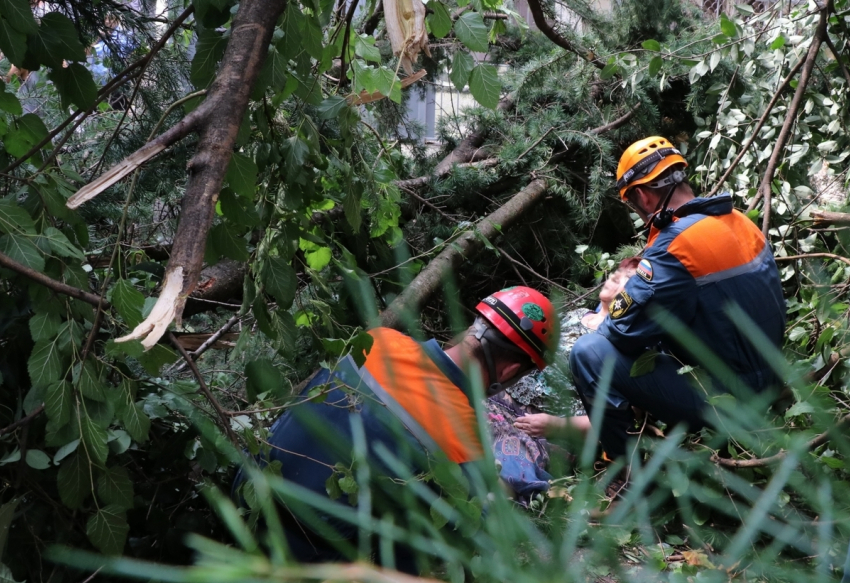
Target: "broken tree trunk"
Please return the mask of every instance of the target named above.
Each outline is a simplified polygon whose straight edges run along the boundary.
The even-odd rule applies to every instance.
[[[189,179],[183,201],[179,223],[160,296],[150,316],[130,333],[116,341],[140,339],[147,350],[163,336],[172,321],[180,318],[188,296],[195,288],[202,268],[204,249],[219,192],[231,157],[238,130],[248,106],[249,96],[268,50],[275,24],[286,5],[286,0],[243,0],[234,19],[231,35],[219,71],[202,104],[176,125],[69,199],[68,205],[73,208],[94,197],[155,155],[192,132],[198,133],[199,141],[196,153],[188,164]]]
[[[812,226],[819,227],[830,225],[839,225],[843,226],[850,225],[850,213],[833,212],[829,211],[816,210],[811,212],[811,217],[814,221]]]
[[[388,307],[381,315],[381,325],[398,329],[412,316],[415,320],[420,309],[440,287],[448,274],[456,269],[465,260],[474,257],[485,247],[485,241],[495,237],[501,231],[509,228],[521,218],[546,192],[546,181],[542,179],[535,179],[506,203],[489,215],[477,222],[473,229],[467,231],[448,244],[444,250],[427,265],[423,270]]]

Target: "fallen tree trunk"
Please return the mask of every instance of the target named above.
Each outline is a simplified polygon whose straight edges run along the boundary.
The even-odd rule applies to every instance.
[[[535,179],[506,203],[489,215],[480,220],[471,230],[467,231],[448,244],[444,250],[429,263],[381,315],[381,322],[383,326],[399,329],[419,312],[421,308],[439,288],[449,272],[458,268],[462,262],[475,256],[485,247],[485,239],[494,238],[501,231],[509,228],[521,218],[546,192],[546,181],[542,179]]]
[[[434,177],[440,177],[449,173],[455,164],[470,162],[476,154],[486,138],[489,131],[485,126],[477,129],[461,140],[452,152],[435,167],[433,174]],[[500,112],[508,111],[514,107],[514,100],[510,97],[506,97],[499,101],[496,110]]]
[[[286,5],[286,0],[245,0],[240,3],[220,69],[202,104],[172,128],[145,146],[69,199],[68,206],[73,208],[96,196],[155,155],[190,133],[199,135],[198,150],[188,164],[189,179],[183,200],[180,219],[163,285],[163,290],[150,316],[130,333],[116,341],[141,340],[146,350],[154,346],[175,318],[179,321],[188,296],[194,291],[202,268],[204,249],[219,192],[236,142],[237,133],[247,108],[250,94],[268,50],[275,24]]]
[[[826,211],[817,210],[811,212],[811,217],[813,220],[813,226],[817,227],[831,225],[850,225],[850,213],[846,213]]]

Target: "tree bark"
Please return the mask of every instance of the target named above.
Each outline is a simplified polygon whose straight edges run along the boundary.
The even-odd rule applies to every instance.
[[[816,210],[811,213],[811,217],[813,220],[813,226],[840,225],[850,225],[850,213],[832,212],[828,211]]]
[[[462,262],[475,256],[485,247],[484,239],[495,238],[501,231],[509,228],[521,218],[546,192],[546,181],[542,179],[535,179],[498,209],[478,222],[472,230],[467,231],[447,245],[445,249],[426,266],[423,270],[387,308],[380,317],[383,326],[399,329],[419,312],[421,308],[439,288],[446,275],[459,267]]]
[[[34,270],[12,259],[4,254],[0,253],[0,267],[7,268],[44,286],[58,293],[70,296],[90,304],[96,307],[101,305],[101,297],[96,295],[55,280],[40,272]],[[105,308],[108,308],[108,304],[104,300],[103,304]]]
[[[482,127],[475,130],[461,141],[452,152],[435,167],[433,174],[434,177],[441,177],[449,173],[455,164],[470,162],[483,143],[489,131],[486,127]],[[514,102],[511,97],[504,97],[498,104],[497,111],[504,112],[513,108]]]
[[[237,134],[248,105],[249,97],[268,50],[275,24],[286,5],[286,0],[243,0],[234,19],[230,38],[219,71],[202,104],[175,126],[148,144],[96,181],[73,196],[68,203],[72,208],[92,198],[131,172],[141,164],[191,132],[196,132],[199,137],[197,151],[188,164],[189,179],[184,196],[180,218],[163,284],[163,290],[150,316],[128,335],[117,340],[122,341],[141,339],[146,349],[151,348],[165,333],[171,321],[180,319],[188,297],[196,287],[203,263],[204,248],[213,217],[216,202],[235,144]]]
[[[217,264],[204,268],[200,275],[197,287],[189,297],[183,313],[186,317],[215,308],[220,302],[232,302],[241,303],[243,292],[243,281],[248,269],[246,263],[228,259],[224,259]]]

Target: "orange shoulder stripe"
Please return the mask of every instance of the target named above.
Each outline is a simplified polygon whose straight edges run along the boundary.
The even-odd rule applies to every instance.
[[[738,267],[753,261],[764,250],[765,240],[760,230],[746,216],[734,209],[731,214],[719,216],[710,216],[698,221],[678,235],[668,246],[668,251],[676,257],[695,278]]]
[[[450,381],[415,340],[394,330],[386,328],[379,328],[368,331],[375,341],[364,366],[375,379],[434,440],[451,461],[461,463],[482,457],[483,449],[478,436],[478,426],[475,412],[464,392]]]

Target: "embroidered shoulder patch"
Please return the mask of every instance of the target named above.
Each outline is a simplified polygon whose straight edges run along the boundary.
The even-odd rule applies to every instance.
[[[623,290],[615,296],[610,306],[610,315],[612,319],[617,319],[625,315],[633,303],[633,300],[627,292]]]
[[[642,278],[647,281],[651,281],[653,276],[653,269],[650,261],[646,259],[642,259],[636,269],[636,274]]]

